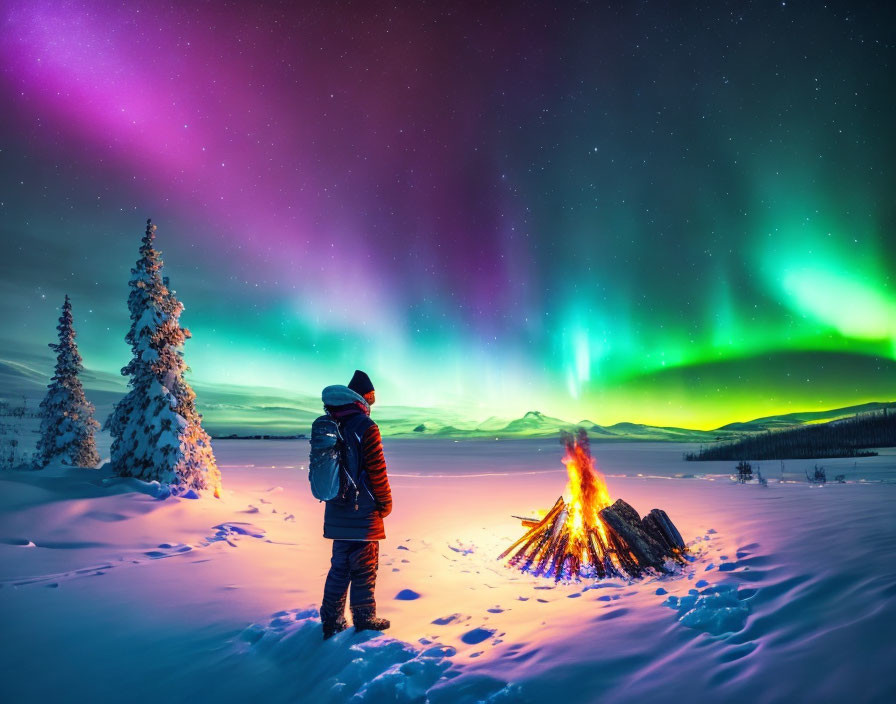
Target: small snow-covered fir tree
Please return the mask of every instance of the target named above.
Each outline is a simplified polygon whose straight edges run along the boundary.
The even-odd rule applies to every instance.
[[[40,404],[40,434],[33,464],[40,469],[53,461],[76,467],[96,467],[100,460],[96,448],[94,434],[99,425],[94,418],[94,406],[86,399],[79,375],[84,368],[76,343],[70,297],[66,295],[57,327],[59,342],[48,344],[57,354],[55,370],[46,395]]]
[[[192,489],[211,489],[220,497],[221,479],[209,437],[201,425],[201,416],[195,407],[195,394],[183,375],[188,369],[183,357],[183,345],[191,332],[180,326],[179,317],[184,308],[169,285],[168,279],[161,276],[162,262],[160,252],[154,248],[155,226],[149,219],[140,249],[140,258],[131,272],[128,304],[132,325],[125,339],[132,347],[133,357],[121,373],[129,378],[130,390],[116,406],[107,423],[112,435],[111,462],[117,474],[168,484],[176,493]]]

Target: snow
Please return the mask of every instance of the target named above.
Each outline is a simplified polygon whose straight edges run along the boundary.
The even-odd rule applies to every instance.
[[[133,701],[304,702],[452,702],[629,701],[673,695],[698,701],[892,701],[896,695],[890,642],[896,622],[896,520],[896,449],[858,460],[825,461],[829,475],[846,473],[848,483],[814,487],[796,480],[812,462],[788,462],[783,483],[769,462],[769,486],[737,485],[729,478],[734,463],[684,463],[681,444],[637,443],[593,447],[613,498],[624,498],[642,514],[655,507],[665,509],[691,547],[690,561],[675,575],[557,584],[507,569],[494,558],[524,530],[511,516],[549,508],[565,487],[560,444],[549,441],[387,440],[385,446],[396,505],[382,543],[377,591],[380,613],[394,624],[385,634],[349,630],[323,642],[317,612],[328,561],[329,543],[321,538],[323,506],[309,495],[306,441],[218,441],[214,448],[224,474],[223,498],[171,496],[157,483],[112,476],[107,468],[84,470],[52,466],[39,472],[0,472],[0,621],[5,625],[0,654],[6,673],[0,682],[0,700],[69,700],[73,691],[93,702]],[[108,456],[108,436],[98,435],[99,451]]]
[[[672,596],[668,598],[666,603],[680,613],[679,621],[686,626],[716,635],[730,632],[734,633],[743,629],[750,611],[747,594],[741,594],[736,586],[723,584],[718,587],[707,586],[706,580],[701,580],[695,586],[705,586],[704,590],[691,589],[686,596],[678,597]]]

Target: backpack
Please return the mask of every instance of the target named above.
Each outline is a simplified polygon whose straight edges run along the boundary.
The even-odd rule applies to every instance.
[[[319,417],[312,423],[309,464],[309,480],[313,496],[322,501],[332,500],[340,494],[341,482],[341,475],[347,474],[345,467],[345,444],[337,422],[328,414]]]
[[[317,418],[312,424],[309,465],[309,479],[313,496],[322,501],[327,501],[354,506],[357,511],[360,491],[359,484],[363,483],[359,473],[359,442],[354,442],[350,435],[348,441],[343,435],[343,429],[352,434],[351,428],[344,428],[329,414]],[[354,427],[357,423],[350,418],[345,425]]]

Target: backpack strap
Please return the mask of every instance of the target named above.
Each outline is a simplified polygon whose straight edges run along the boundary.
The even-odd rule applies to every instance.
[[[346,419],[343,425],[343,436],[346,445],[350,442],[354,449],[354,455],[357,461],[356,469],[356,491],[364,490],[375,504],[376,500],[369,487],[369,480],[365,482],[366,467],[363,454],[363,438],[368,429],[376,423],[365,413],[359,413]]]
[[[352,442],[358,449],[359,459],[362,459],[363,439],[364,435],[374,422],[369,416],[364,413],[359,413],[347,418],[343,425],[343,437],[346,442]]]

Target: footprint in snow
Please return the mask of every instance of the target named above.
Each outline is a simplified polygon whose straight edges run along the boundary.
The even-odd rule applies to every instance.
[[[0,539],[0,543],[20,547],[36,547],[35,543],[27,539],[21,538],[13,538],[9,539]]]
[[[84,517],[103,522],[117,522],[127,520],[127,516],[123,514],[111,512],[93,511],[84,514]]]
[[[124,564],[137,565],[147,561],[167,558],[194,552],[217,542],[225,541],[230,545],[236,548],[235,540],[242,536],[257,538],[265,538],[265,530],[248,523],[236,522],[228,522],[213,527],[215,534],[202,540],[197,545],[189,545],[181,543],[163,543],[158,545],[156,549],[143,552],[144,559],[129,559],[126,563],[104,564],[57,574],[40,575],[9,583],[15,586],[23,586],[33,584],[58,584],[58,579],[66,580],[79,577],[101,575],[117,566]],[[39,546],[47,548],[81,548],[98,546],[103,544],[83,543],[50,543]],[[0,539],[0,543],[4,543],[23,547],[39,547],[24,539]],[[206,560],[194,560],[195,564]],[[0,581],[0,587],[6,585]]]
[[[456,613],[448,616],[435,619],[431,623],[435,625],[450,625],[448,624],[469,620],[471,617],[458,613]]]
[[[457,553],[464,555],[468,555],[472,554],[476,552],[476,546],[471,543],[467,544],[460,541],[455,541],[454,543],[448,545],[449,549]]]
[[[489,629],[480,627],[471,630],[462,635],[461,638],[462,642],[472,645],[480,643],[492,637],[496,631],[495,629]]]
[[[265,530],[248,523],[236,522],[228,522],[211,527],[217,531],[216,536],[225,537],[229,535],[243,535],[256,538],[264,538],[266,533]]]
[[[418,593],[410,589],[402,589],[394,598],[397,600],[407,601],[419,599],[421,595]]]
[[[604,621],[619,618],[623,616],[629,612],[629,609],[625,608],[619,608],[600,615],[595,619],[599,621]]]
[[[162,559],[189,552],[193,549],[191,546],[178,543],[179,544],[164,543],[159,545],[157,550],[148,551],[143,554],[152,559]]]

